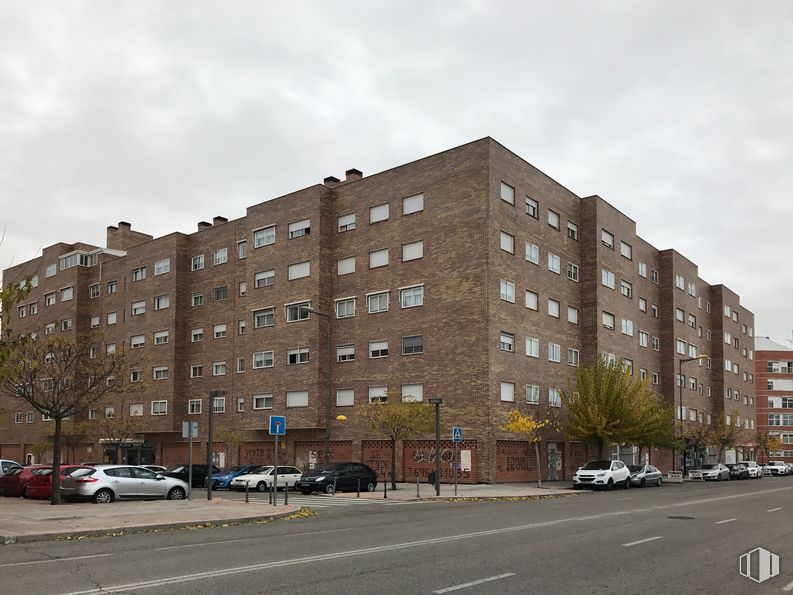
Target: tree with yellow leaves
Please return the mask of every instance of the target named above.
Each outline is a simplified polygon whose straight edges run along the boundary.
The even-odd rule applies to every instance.
[[[542,483],[540,459],[540,444],[543,440],[542,429],[553,425],[553,421],[547,417],[543,416],[538,409],[533,415],[523,415],[516,409],[509,412],[508,422],[501,427],[502,430],[523,436],[531,442],[534,446],[537,471],[537,483],[538,487],[542,487]]]

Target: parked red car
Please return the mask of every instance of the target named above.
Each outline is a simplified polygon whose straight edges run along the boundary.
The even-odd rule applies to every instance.
[[[27,498],[40,498],[47,499],[51,498],[52,492],[52,467],[45,467],[38,469],[34,469],[23,494]],[[66,476],[79,469],[90,469],[91,467],[80,465],[71,464],[69,465],[60,465],[60,471],[61,479]]]
[[[30,479],[33,475],[33,472],[38,469],[47,468],[47,465],[29,465],[19,468],[13,469],[0,479],[0,495],[8,497],[19,497],[23,495]]]

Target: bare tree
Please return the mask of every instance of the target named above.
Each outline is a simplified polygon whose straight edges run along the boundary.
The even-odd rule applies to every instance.
[[[708,442],[709,446],[715,447],[719,449],[718,460],[721,462],[723,451],[734,446],[743,438],[745,434],[740,425],[740,417],[736,409],[732,409],[728,415],[716,415],[714,420],[713,427]],[[730,417],[730,424],[727,423],[727,417]]]
[[[4,385],[10,394],[28,403],[36,410],[54,421],[53,447],[52,504],[60,504],[60,481],[61,441],[63,420],[99,402],[107,396],[133,390],[142,390],[141,384],[129,384],[129,368],[127,356],[122,352],[108,352],[98,349],[90,337],[75,341],[64,337],[54,337],[27,341],[9,356]]]

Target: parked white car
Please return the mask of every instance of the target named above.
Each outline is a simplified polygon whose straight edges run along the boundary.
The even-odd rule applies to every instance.
[[[784,462],[780,461],[769,461],[764,467],[769,470],[769,474],[772,475],[782,476],[788,474],[788,467]]]
[[[229,486],[230,490],[245,490],[247,482],[249,490],[255,489],[260,492],[266,492],[275,480],[273,472],[275,468],[272,466],[263,466],[256,469],[251,473],[239,476],[233,479]],[[295,484],[302,477],[302,473],[299,469],[289,466],[278,466],[278,488],[294,488]]]
[[[761,466],[755,461],[739,461],[739,464],[743,465],[748,469],[750,478],[758,479],[763,477],[763,471]]]
[[[573,477],[573,489],[579,489],[585,487],[589,487],[600,488],[610,490],[616,486],[620,486],[626,489],[631,488],[630,473],[629,467],[621,461],[613,461],[597,460],[588,462],[577,471]]]
[[[706,464],[701,467],[702,478],[705,480],[713,480],[718,481],[730,479],[730,471],[724,464],[720,463],[714,464]]]

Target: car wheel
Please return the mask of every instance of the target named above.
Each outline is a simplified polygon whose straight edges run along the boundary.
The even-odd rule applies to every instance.
[[[644,478],[642,478],[640,482],[640,487],[644,488],[645,486],[646,488],[646,479]]]
[[[662,479],[660,476],[657,480],[656,485],[656,487],[661,487],[662,483]]]
[[[257,483],[256,487],[257,491],[262,492],[266,492],[268,488],[268,487],[266,483],[267,482],[261,481]]]
[[[336,489],[333,483],[330,483],[325,486],[325,493],[330,494],[334,494],[336,490]]]
[[[100,489],[94,494],[92,499],[94,503],[101,504],[113,503],[114,496],[112,491],[108,489]]]
[[[625,490],[629,489],[632,487],[630,477],[628,477],[625,481],[624,486],[623,486]]]
[[[369,482],[366,487],[366,490],[369,492],[374,492],[376,487],[374,482]]]
[[[168,500],[183,500],[186,496],[184,488],[178,487],[174,487],[168,492],[167,497]]]
[[[614,485],[613,479],[610,478],[607,483],[606,488],[607,491],[611,491],[613,489]]]

